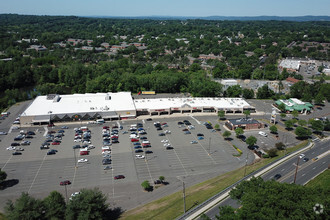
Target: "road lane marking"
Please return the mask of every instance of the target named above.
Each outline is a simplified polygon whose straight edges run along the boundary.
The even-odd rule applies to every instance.
[[[28,193],[30,193],[30,189],[31,190],[36,179],[39,173],[44,162],[47,155],[46,153],[42,161],[42,163],[41,163],[37,172],[34,178],[28,191]]]
[[[48,132],[48,130],[47,126],[44,126],[45,134],[44,132],[43,136],[46,136]]]
[[[315,167],[314,167],[313,170],[317,168]]]
[[[286,169],[282,169],[281,172],[282,172]]]
[[[305,172],[304,174],[301,175],[304,176],[305,176]]]
[[[173,147],[172,151],[173,150],[181,165],[184,171],[186,176],[187,176],[187,172],[183,164],[176,151],[171,142],[169,138],[166,136],[164,137],[167,137],[167,138],[169,142],[169,144]]]

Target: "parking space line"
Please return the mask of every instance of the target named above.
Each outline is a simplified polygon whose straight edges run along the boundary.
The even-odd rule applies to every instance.
[[[196,121],[200,126],[201,122],[194,117],[190,115],[190,117]]]
[[[44,162],[47,155],[46,153],[42,161],[42,162],[39,167],[37,172],[34,178],[28,191],[29,194],[31,189],[32,189],[33,185],[34,184],[37,177],[39,173]]]
[[[147,167],[148,171],[151,181],[151,183],[153,183],[153,179],[149,168],[148,160],[147,159],[145,160]]]
[[[3,171],[4,169],[5,168],[7,164],[13,156],[12,153],[11,155],[2,168]]]
[[[176,156],[181,164],[182,168],[184,169],[185,175],[188,175],[186,170],[183,164],[176,151],[174,147],[172,148],[174,149],[172,149],[176,155]],[[167,137],[169,136],[166,136],[169,141],[170,145],[173,146],[169,138]]]

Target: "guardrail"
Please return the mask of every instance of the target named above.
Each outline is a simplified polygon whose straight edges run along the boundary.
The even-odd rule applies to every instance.
[[[226,193],[243,181],[250,178],[261,171],[271,166],[275,163],[282,159],[290,156],[293,154],[294,154],[299,151],[302,151],[302,149],[298,149],[298,150],[292,152],[281,157],[274,161],[255,171],[246,176],[228,187],[223,190],[210,198],[202,203],[187,211],[186,212],[186,213],[175,219],[178,220],[182,220],[188,217],[198,210],[207,205],[222,195]],[[310,141],[309,140],[303,148],[303,149],[307,147],[310,143]]]

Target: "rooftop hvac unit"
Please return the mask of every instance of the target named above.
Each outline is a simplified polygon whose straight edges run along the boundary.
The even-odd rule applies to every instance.
[[[106,94],[105,100],[111,100],[111,96],[108,94]]]

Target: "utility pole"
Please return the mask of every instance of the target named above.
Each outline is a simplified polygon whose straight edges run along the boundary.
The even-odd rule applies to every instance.
[[[292,183],[296,183],[296,178],[298,170],[299,161],[300,157],[298,155],[297,166],[296,164],[296,169],[294,177],[294,182]]]
[[[185,195],[185,184],[182,180],[183,188],[183,197],[184,209],[184,213],[186,213],[186,208]]]

